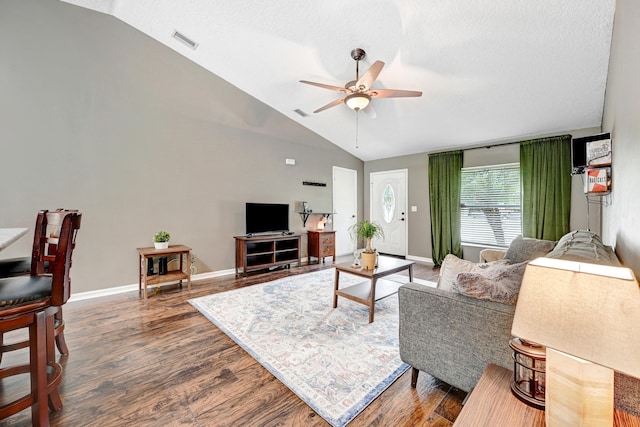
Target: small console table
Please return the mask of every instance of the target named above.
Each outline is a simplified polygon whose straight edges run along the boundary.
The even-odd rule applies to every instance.
[[[260,270],[275,266],[284,265],[288,267],[293,263],[297,263],[301,266],[300,244],[301,236],[297,234],[285,235],[275,235],[255,236],[251,237],[245,236],[234,236],[236,244],[236,277],[242,269],[242,277],[246,277],[248,272]]]
[[[187,280],[189,292],[191,289],[191,273],[190,258],[191,248],[183,245],[172,245],[165,249],[156,249],[152,247],[137,248],[139,255],[139,290],[143,290],[143,294],[145,301],[147,298],[147,286],[173,281],[179,281],[182,286],[182,280]],[[161,274],[148,275],[147,263],[150,258],[157,257],[169,256],[172,255],[180,255],[180,263],[179,270],[168,271],[166,274],[160,275]],[[186,260],[182,259],[186,256]]]
[[[335,231],[326,230],[328,231],[308,231],[308,251],[309,263],[312,256],[318,259],[318,263],[320,263],[320,258],[324,264],[324,258],[332,256],[334,264],[336,260],[335,249]]]

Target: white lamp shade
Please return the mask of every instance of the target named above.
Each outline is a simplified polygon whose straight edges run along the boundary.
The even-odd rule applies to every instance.
[[[631,270],[627,268],[605,266],[546,258],[539,258],[529,263],[525,272],[516,308],[512,330],[513,335],[635,377],[640,377],[640,288]]]

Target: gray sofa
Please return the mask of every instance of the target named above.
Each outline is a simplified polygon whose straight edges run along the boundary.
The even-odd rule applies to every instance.
[[[400,353],[402,360],[413,367],[412,386],[416,384],[419,371],[423,371],[468,393],[474,387],[488,364],[493,363],[513,371],[513,362],[508,342],[512,338],[511,331],[515,305],[471,297],[443,288],[442,283],[436,288],[414,283],[408,283],[399,288],[399,331]],[[511,247],[504,254],[515,259],[509,261],[523,262],[518,256],[533,259],[540,256],[540,250],[548,253],[544,256],[611,265],[619,265],[619,261],[610,247],[604,245],[598,236],[588,231],[574,231],[564,236],[557,242],[534,241],[535,239],[520,239],[511,245],[522,248],[529,244],[537,246],[537,250],[520,252]],[[640,380],[616,375],[616,406],[635,415],[640,415]],[[452,273],[441,270],[441,278]],[[504,265],[506,261],[493,261]],[[493,252],[493,259],[497,258]]]

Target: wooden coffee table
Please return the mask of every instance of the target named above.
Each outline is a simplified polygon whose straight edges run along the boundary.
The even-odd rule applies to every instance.
[[[333,308],[337,308],[338,296],[346,298],[368,306],[369,308],[369,323],[373,322],[374,318],[374,307],[375,301],[379,300],[395,293],[402,284],[400,283],[380,278],[408,269],[409,273],[409,281],[413,281],[413,266],[414,262],[396,258],[384,256],[378,256],[378,267],[373,270],[365,270],[361,268],[353,268],[351,262],[336,264],[333,304]],[[343,289],[339,289],[339,282],[340,272],[351,274],[369,279],[369,280]]]

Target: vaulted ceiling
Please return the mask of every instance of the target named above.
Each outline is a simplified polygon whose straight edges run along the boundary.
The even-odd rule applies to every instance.
[[[279,0],[271,3],[258,0],[62,0],[113,15],[202,66],[266,104],[365,161],[601,126],[615,7],[615,0],[347,0]],[[360,62],[360,75],[378,59],[386,63],[372,88],[423,91],[421,98],[372,99],[375,119],[361,111],[357,114],[343,103],[314,115],[316,109],[344,95],[298,82],[303,79],[341,87],[355,78],[355,62],[349,54],[355,48],[363,48],[368,55]],[[172,36],[176,30],[199,44],[195,51]]]

